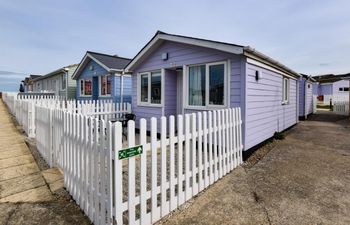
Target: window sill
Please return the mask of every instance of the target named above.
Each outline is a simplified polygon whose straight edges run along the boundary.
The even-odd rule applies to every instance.
[[[137,106],[142,107],[152,107],[157,108],[161,108],[164,106],[161,104],[156,104],[142,103],[138,103]]]
[[[218,106],[212,105],[208,105],[210,106],[185,106],[184,109],[195,110],[201,110],[203,111],[214,110],[224,109],[229,108],[227,106],[223,105],[216,105]]]

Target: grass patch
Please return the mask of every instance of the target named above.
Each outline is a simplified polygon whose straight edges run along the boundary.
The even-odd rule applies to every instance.
[[[274,139],[278,140],[282,140],[286,137],[285,136],[283,133],[279,132],[275,132],[274,135]]]

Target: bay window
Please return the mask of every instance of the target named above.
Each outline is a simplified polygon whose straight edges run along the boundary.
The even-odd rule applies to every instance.
[[[227,72],[226,71],[226,62],[219,62],[217,63],[211,63],[200,65],[194,65],[188,67],[188,106],[200,107],[211,106],[225,106],[226,96],[225,96]]]
[[[139,76],[139,84],[138,86],[140,87],[139,92],[139,99],[140,103],[151,104],[161,104],[162,86],[162,80],[161,71],[157,71],[153,72],[141,73]]]
[[[104,76],[100,76],[99,78],[100,88],[99,90],[100,96],[109,96],[111,93],[111,82],[112,78],[111,75],[106,75]]]
[[[83,96],[91,96],[92,94],[92,80],[90,79],[84,79],[80,80],[80,95]]]

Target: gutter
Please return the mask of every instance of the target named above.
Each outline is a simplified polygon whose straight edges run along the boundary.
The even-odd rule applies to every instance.
[[[270,66],[276,67],[281,70],[288,73],[293,76],[298,78],[302,76],[301,75],[277,61],[262,53],[249,46],[245,46],[244,48],[243,46],[244,53],[243,53],[244,55],[249,57],[249,53],[250,54],[257,57],[257,58],[267,62],[272,65]]]
[[[55,75],[60,72],[64,72],[65,74],[66,70],[65,71],[66,66],[65,68],[61,68],[50,73],[34,79],[32,80],[33,82],[38,81],[44,79],[45,79],[54,75]]]

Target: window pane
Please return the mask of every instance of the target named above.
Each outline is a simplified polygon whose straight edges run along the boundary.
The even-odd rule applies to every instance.
[[[198,106],[204,106],[205,104],[205,65],[202,65],[198,66],[193,66],[189,67],[189,96],[188,103],[189,105]]]
[[[92,81],[90,80],[85,80],[84,85],[84,89],[85,93],[83,94],[87,95],[91,95],[92,93]]]
[[[344,89],[343,90],[347,92],[349,91],[349,87],[344,87]]]
[[[284,77],[283,88],[283,99],[286,103],[288,100],[288,79],[285,79]]]
[[[100,79],[100,95],[105,95],[105,88],[104,87],[105,83],[104,79],[105,81],[105,77],[103,76],[101,76]]]
[[[80,85],[80,94],[83,95],[84,95],[84,80],[81,80]]]
[[[66,75],[64,75],[66,74],[62,75],[62,89],[64,90],[66,87]]]
[[[148,74],[143,74],[145,75],[141,75],[141,102],[148,102]]]
[[[215,65],[209,66],[209,104],[212,105],[224,105],[224,75],[225,71],[224,64],[219,64],[221,65]]]
[[[339,88],[339,91],[343,91],[343,88]]]
[[[106,92],[108,93],[106,94],[111,94],[111,83],[112,77],[111,76],[107,76],[107,87],[105,88],[107,88]]]
[[[162,103],[161,102],[161,73],[159,72],[155,72],[151,73],[151,103],[158,104]]]

